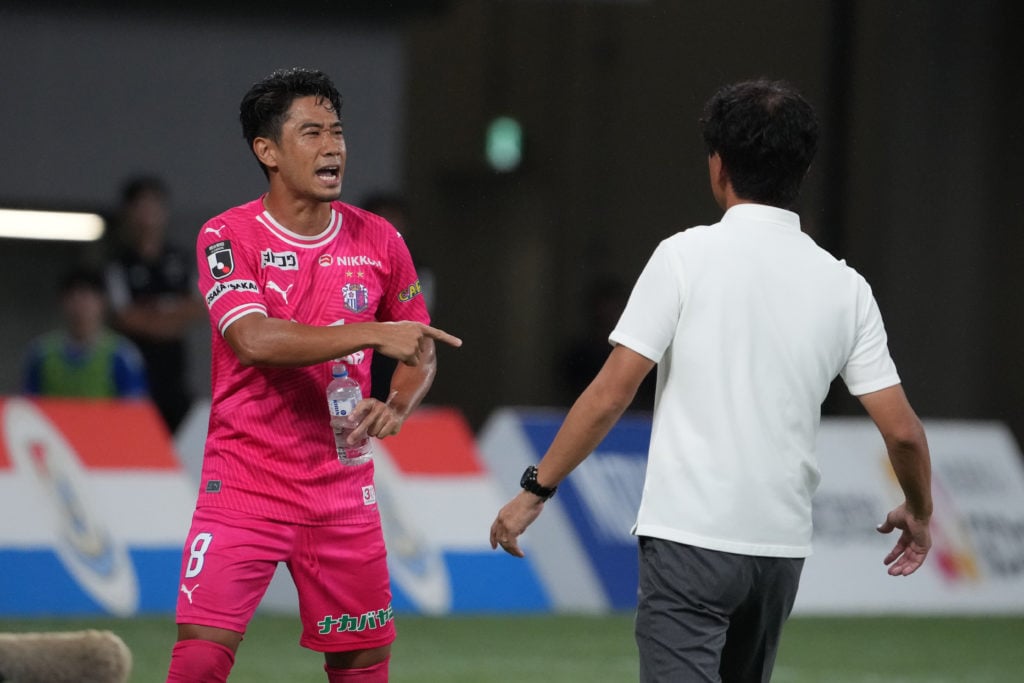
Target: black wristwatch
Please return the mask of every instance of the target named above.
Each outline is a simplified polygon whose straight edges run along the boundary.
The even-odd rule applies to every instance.
[[[537,478],[537,466],[530,465],[524,472],[521,478],[520,484],[523,489],[539,497],[544,501],[548,500],[554,495],[557,490],[557,486],[551,487],[545,487],[538,483]]]

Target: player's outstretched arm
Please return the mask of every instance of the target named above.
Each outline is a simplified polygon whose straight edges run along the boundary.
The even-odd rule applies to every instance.
[[[898,529],[902,532],[893,549],[884,559],[889,575],[902,576],[911,574],[922,565],[931,547],[929,526],[932,510],[930,455],[924,429],[909,403],[901,386],[898,385],[858,397],[882,434],[894,472],[905,496],[905,502],[888,513],[886,520],[877,527],[880,533],[888,533]]]
[[[342,357],[366,348],[372,348],[408,365],[417,365],[422,354],[421,341],[425,339],[439,340],[452,346],[461,346],[461,340],[441,330],[416,322],[362,323],[323,327],[306,325],[253,313],[238,319],[225,330],[224,337],[244,366],[256,366],[298,367],[319,363]]]
[[[632,401],[640,384],[654,366],[654,362],[622,345],[614,348],[597,376],[574,403],[547,452],[538,465],[537,482],[548,488],[556,486],[597,447]],[[544,501],[534,494],[522,491],[499,511],[490,531],[490,544],[495,550],[499,545],[508,553],[522,558],[524,554],[518,544],[518,538],[541,513]]]

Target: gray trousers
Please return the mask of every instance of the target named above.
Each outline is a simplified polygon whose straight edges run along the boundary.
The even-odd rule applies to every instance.
[[[640,683],[769,683],[783,625],[790,614],[796,595],[804,559],[748,556],[709,550],[656,538],[639,537],[639,586],[635,636],[639,651]]]

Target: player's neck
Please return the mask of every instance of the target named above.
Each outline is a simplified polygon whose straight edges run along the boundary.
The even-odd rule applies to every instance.
[[[307,198],[290,197],[280,192],[274,192],[272,188],[263,198],[263,206],[278,223],[295,233],[308,236],[318,235],[326,229],[331,219],[331,203]]]

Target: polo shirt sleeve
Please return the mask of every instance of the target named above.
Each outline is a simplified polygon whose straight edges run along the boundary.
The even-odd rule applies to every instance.
[[[868,284],[863,278],[858,276],[859,286],[858,297],[857,328],[854,346],[845,366],[840,373],[850,393],[855,396],[859,396],[900,384],[900,379],[887,346],[887,337],[879,308]]]
[[[666,239],[657,247],[635,284],[625,308],[608,340],[614,345],[623,345],[656,363],[660,361],[675,335],[683,302],[683,282],[681,265],[673,256],[673,252]]]

